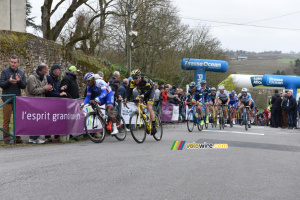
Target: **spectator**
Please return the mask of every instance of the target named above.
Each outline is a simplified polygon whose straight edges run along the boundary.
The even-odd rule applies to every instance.
[[[170,100],[175,98],[179,96],[175,95],[173,95],[169,93],[170,89],[170,85],[168,84],[166,84],[162,95],[163,99],[162,103],[163,102],[167,102],[170,103]]]
[[[29,76],[28,80],[27,91],[27,96],[30,97],[45,97],[45,94],[49,91],[53,90],[52,86],[49,84],[47,84],[47,80],[46,76],[47,72],[47,68],[45,65],[41,65]],[[39,139],[39,136],[30,136],[29,143],[39,144],[43,144],[45,141]]]
[[[287,93],[284,93],[283,95],[283,99],[281,104],[282,110],[282,128],[284,128],[284,129],[288,127],[288,117],[286,108],[287,104],[287,95],[288,97]]]
[[[300,119],[300,97],[299,97],[297,109],[298,113],[298,124],[300,121],[299,117]],[[299,126],[299,124],[298,125],[297,129]]]
[[[61,82],[61,88],[66,87],[65,91],[67,95],[67,98],[75,99],[79,98],[79,89],[77,81],[77,77],[78,73],[80,70],[76,70],[78,69],[74,66],[70,66],[72,67],[69,67],[69,70],[63,78]]]
[[[287,101],[286,108],[288,114],[288,118],[289,124],[288,123],[289,128],[287,129],[293,129],[295,125],[294,124],[294,113],[296,109],[297,105],[296,100],[293,96],[292,93],[292,91],[290,91],[289,90],[288,95]]]
[[[119,96],[120,94],[123,100],[124,99],[126,98],[126,93],[128,88],[129,82],[129,80],[127,79],[123,79],[123,83],[118,89]]]
[[[272,103],[271,112],[272,120],[271,124],[273,127],[278,128],[278,126],[281,126],[280,116],[281,114],[281,98],[279,94],[277,89],[276,88],[274,95],[272,96],[271,105]]]
[[[104,75],[103,72],[99,71],[95,74],[94,73],[95,77],[95,80],[99,80],[99,79],[103,80],[104,79]]]
[[[18,68],[20,64],[20,57],[14,55],[10,57],[10,67],[4,69],[1,73],[0,86],[2,89],[2,94],[5,95],[13,94],[17,96],[21,96],[21,89],[25,89],[26,87],[26,80],[25,73],[21,70]],[[13,105],[11,100],[10,102],[9,102],[3,106],[3,129],[8,133],[10,133],[9,126],[13,109]],[[16,141],[18,144],[23,143],[20,136],[16,136]],[[3,133],[3,139],[10,139],[10,135],[9,135],[4,132]],[[7,96],[2,96],[2,101],[4,102],[6,101],[11,97]],[[10,140],[6,141],[5,140],[5,144],[10,144]]]
[[[64,86],[60,88],[60,84],[58,78],[61,72],[62,67],[58,65],[53,65],[51,69],[51,71],[47,77],[46,75],[47,81],[47,83],[52,86],[53,90],[48,91],[45,95],[47,97],[66,97],[67,95],[68,94],[64,91],[66,88],[66,86]],[[43,66],[42,64],[39,66]]]
[[[115,71],[113,74],[113,77],[109,79],[109,85],[111,85],[116,79],[119,80],[120,79],[120,75],[119,71]]]
[[[44,95],[47,97],[66,97],[67,95],[65,91],[64,91],[66,88],[66,86],[64,86],[60,88],[60,84],[58,78],[61,72],[62,67],[58,65],[53,65],[51,69],[51,71],[47,77],[46,75],[47,81],[47,83],[51,85],[53,89],[54,90],[49,91]],[[52,142],[51,135],[47,135],[46,137],[45,135],[45,142]],[[59,142],[59,135],[55,135],[53,140]],[[39,65],[41,66],[45,65],[47,69],[48,67],[48,66],[44,64]]]

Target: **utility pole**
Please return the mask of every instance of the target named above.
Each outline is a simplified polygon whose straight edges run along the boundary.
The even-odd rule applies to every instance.
[[[131,32],[131,6],[129,3],[127,6],[128,17],[127,15],[127,73],[129,77],[131,74],[131,34],[130,36]]]

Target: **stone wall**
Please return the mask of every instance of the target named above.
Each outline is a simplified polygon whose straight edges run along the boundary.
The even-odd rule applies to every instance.
[[[78,77],[78,82],[80,89],[80,94],[82,97],[85,87],[85,85],[83,81],[83,77],[85,73],[92,71],[92,72],[103,71],[106,77],[108,77],[112,75],[111,69],[104,64],[99,58],[86,56],[82,52],[78,51],[71,51],[58,44],[54,42],[43,39],[30,34],[16,32],[4,31],[0,31],[0,72],[5,68],[9,67],[9,59],[11,55],[18,55],[21,59],[20,67],[26,74],[27,78],[31,72],[36,69],[39,64],[43,62],[48,64],[50,70],[53,64],[58,64],[64,67],[66,69],[62,70],[61,76],[65,75],[64,74],[69,66],[74,65],[81,71]],[[26,92],[23,91],[24,97]],[[0,91],[2,95],[2,92],[0,87]]]

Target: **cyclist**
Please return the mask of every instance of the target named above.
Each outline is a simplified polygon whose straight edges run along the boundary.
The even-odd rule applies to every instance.
[[[219,109],[221,109],[221,105],[228,105],[228,104],[230,100],[228,92],[226,91],[224,86],[222,85],[221,85],[217,88],[219,89],[217,93],[217,100],[219,107]],[[228,108],[226,107],[224,107],[224,116],[226,120],[225,121],[227,120],[228,116]],[[226,128],[226,125],[225,126]]]
[[[210,103],[211,106],[210,109],[212,111],[213,106],[215,106],[216,102],[216,96],[217,98],[216,93],[216,89],[217,88],[213,87],[211,88]],[[218,109],[217,107],[213,107],[215,108],[215,119],[217,118],[218,114]],[[217,120],[217,125],[219,125],[219,120]]]
[[[243,88],[241,91],[241,93],[239,99],[238,107],[240,108],[240,113],[243,113],[243,110],[244,106],[250,106],[252,101],[251,94],[249,93],[248,92],[247,88]],[[250,109],[247,109],[248,125],[249,128],[251,128],[250,121]],[[243,106],[240,105],[244,104],[243,105]],[[240,116],[242,116],[241,114]]]
[[[211,90],[207,85],[206,87],[206,82],[207,81],[203,80],[200,82],[201,88],[200,93],[204,94],[203,95],[203,108],[201,109],[205,109],[206,115],[206,122],[208,125],[209,121],[209,110],[210,100]]]
[[[256,112],[255,107],[255,103],[253,98],[250,106],[250,111],[251,123],[253,124],[254,123],[255,115],[255,110]]]
[[[265,108],[262,113],[264,117],[264,125],[270,126],[269,125],[270,116],[271,114],[269,110]]]
[[[186,101],[189,102],[191,101],[194,104],[196,104],[197,111],[199,112],[198,118],[200,122],[200,125],[204,125],[203,114],[201,107],[202,107],[203,96],[199,89],[201,89],[196,87],[196,83],[195,82],[191,82],[189,85],[188,95]],[[197,113],[196,116],[197,118]]]
[[[236,111],[238,104],[238,98],[236,93],[235,90],[232,90],[229,96],[230,100],[228,104],[230,106],[232,106],[231,119],[233,122],[234,125],[235,123],[236,115]]]
[[[113,131],[110,135],[115,135],[119,133],[116,124],[116,119],[113,113],[114,99],[114,95],[112,90],[108,84],[103,80],[101,79],[95,80],[95,74],[92,72],[88,72],[84,77],[84,81],[86,81],[88,86],[87,87],[87,95],[84,101],[85,102],[81,104],[81,108],[91,100],[91,95],[93,92],[99,95],[93,100],[96,102],[100,105],[102,105],[106,104],[106,109],[113,123]]]
[[[144,76],[141,75],[141,71],[138,69],[131,71],[131,74],[132,80],[130,81],[129,86],[127,90],[126,99],[125,97],[124,103],[126,104],[128,98],[128,101],[131,97],[133,93],[133,89],[136,88],[140,91],[141,94],[137,97],[138,99],[143,100],[146,102],[148,111],[149,111],[152,124],[151,135],[155,135],[157,132],[157,130],[155,126],[155,117],[153,109],[154,97],[155,93],[154,82],[150,79],[148,77]]]

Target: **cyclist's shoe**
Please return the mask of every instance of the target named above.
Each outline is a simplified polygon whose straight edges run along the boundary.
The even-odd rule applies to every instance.
[[[232,121],[233,125],[237,124],[235,122],[235,120]]]
[[[155,135],[157,132],[156,126],[155,128],[154,126],[151,130],[151,135]]]
[[[200,125],[203,126],[204,124],[204,120],[201,120]]]
[[[114,129],[112,133],[111,131],[111,135],[117,135],[119,133],[118,129]]]

